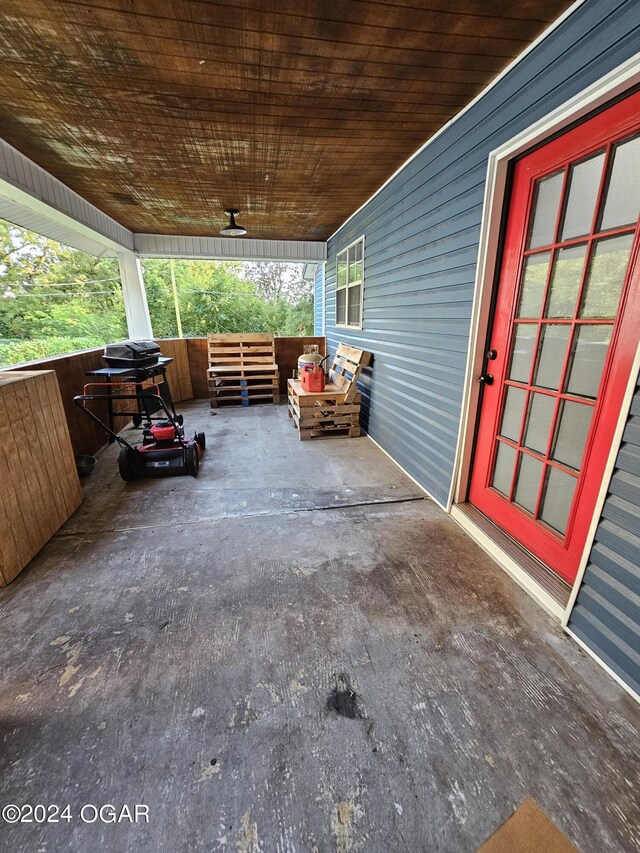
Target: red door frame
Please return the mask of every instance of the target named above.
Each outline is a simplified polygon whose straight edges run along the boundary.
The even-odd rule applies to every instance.
[[[543,562],[570,584],[574,581],[582,555],[635,356],[640,326],[640,231],[637,227],[626,278],[585,449],[585,453],[564,538],[539,520],[535,520],[490,486],[495,438],[503,403],[511,337],[524,261],[525,243],[536,181],[599,149],[607,148],[604,175],[610,161],[611,147],[616,141],[634,132],[640,124],[640,96],[640,92],[628,97],[519,160],[515,166],[493,327],[489,347],[497,352],[497,358],[489,364],[496,382],[485,388],[476,439],[475,456],[469,492],[470,501]],[[630,231],[628,227],[601,233],[608,236]],[[584,236],[561,244],[585,243]]]

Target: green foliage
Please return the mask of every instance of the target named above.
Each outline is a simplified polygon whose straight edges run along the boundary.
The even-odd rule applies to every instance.
[[[0,364],[17,364],[95,347],[103,345],[104,341],[94,337],[80,337],[76,338],[56,336],[38,339],[27,340],[7,343],[0,341]]]
[[[269,332],[279,335],[313,333],[313,297],[308,283],[301,284],[301,269],[291,269],[292,265],[282,264],[245,264],[237,262],[195,261],[173,261],[175,281],[183,332],[184,336],[201,336],[211,333],[234,332]],[[143,264],[145,284],[154,334],[159,337],[171,337],[177,334],[177,322],[171,278],[171,260],[150,260]],[[269,273],[264,267],[278,268]],[[293,333],[289,329],[303,329]]]
[[[313,313],[313,295],[311,294],[302,299],[289,310],[282,334],[286,336],[309,336],[314,334]]]
[[[295,306],[309,295],[309,286],[302,276],[303,265],[297,264],[274,262],[245,262],[240,265],[240,275],[245,279],[255,284],[257,294],[266,301],[283,300]]]
[[[38,234],[20,229],[0,220],[0,364],[12,364],[100,345],[126,335],[126,325],[117,261],[111,258],[96,258],[63,246]]]
[[[13,364],[100,345],[128,337],[117,261],[112,258],[95,258],[0,220],[0,365]],[[301,278],[302,265],[201,261],[173,262],[177,298],[184,336],[200,336],[215,332],[267,331],[280,335],[307,335],[313,332],[313,301],[310,285]],[[178,333],[170,260],[149,260],[142,264],[153,330],[156,337],[175,337]]]

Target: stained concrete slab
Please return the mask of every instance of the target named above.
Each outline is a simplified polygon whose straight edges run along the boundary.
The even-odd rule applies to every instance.
[[[65,533],[128,528],[133,524],[182,523],[226,517],[272,514],[382,502],[424,499],[424,493],[366,438],[300,442],[283,406],[264,405],[251,408],[219,408],[214,415],[200,402],[182,407],[189,430],[205,430],[208,444],[197,480],[186,477],[157,479],[151,488],[148,481],[130,483],[125,486],[119,476],[114,458],[118,449],[113,446],[100,463],[100,470],[86,484],[87,501],[65,527]],[[128,428],[121,434],[130,441],[140,439],[140,430]]]
[[[207,430],[210,443],[200,476],[124,485],[115,474],[115,447],[106,451],[86,489],[86,504],[11,586],[2,591],[0,803],[71,804],[70,822],[2,825],[0,848],[12,851],[438,851],[470,853],[530,795],[584,853],[638,849],[638,709],[629,696],[569,639],[540,609],[367,439],[298,443],[283,407],[222,411],[213,419],[202,404],[188,406],[188,423]],[[83,823],[79,815],[82,804],[147,804],[150,823]],[[362,505],[378,494],[387,502]]]

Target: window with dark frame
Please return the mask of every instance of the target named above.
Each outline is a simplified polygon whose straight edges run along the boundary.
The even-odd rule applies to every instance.
[[[361,237],[337,255],[336,304],[336,325],[362,328],[363,273],[364,237]]]

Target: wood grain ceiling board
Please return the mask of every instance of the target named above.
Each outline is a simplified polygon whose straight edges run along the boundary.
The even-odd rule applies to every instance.
[[[195,235],[215,235],[225,221],[224,208],[237,207],[251,238],[324,240],[427,139],[463,107],[568,6],[567,0],[521,0],[516,5],[497,0],[385,0],[234,0],[6,0],[0,16],[0,136],[133,232]]]

